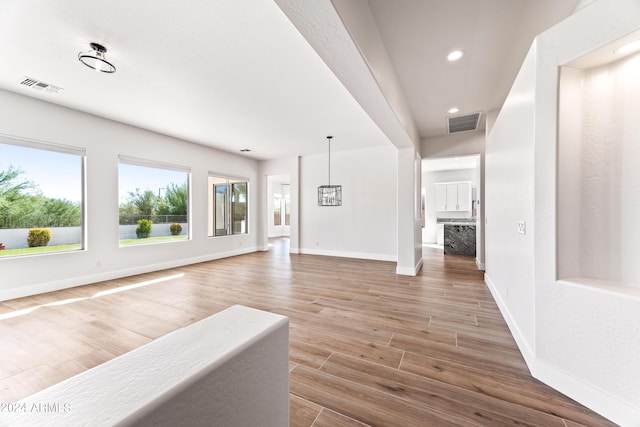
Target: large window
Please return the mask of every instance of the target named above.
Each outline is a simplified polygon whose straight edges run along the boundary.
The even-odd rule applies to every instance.
[[[233,178],[222,176],[215,174],[209,174],[209,236],[223,236],[235,234],[248,234],[248,183],[246,179]]]
[[[189,189],[190,169],[185,167],[120,156],[119,171],[119,237],[121,246],[135,244],[155,243],[187,239],[189,235]]]
[[[26,255],[40,253],[79,250],[84,247],[84,175],[85,149],[0,136],[0,257]]]

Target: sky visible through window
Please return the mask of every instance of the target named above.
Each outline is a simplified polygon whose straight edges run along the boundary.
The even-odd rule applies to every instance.
[[[0,170],[7,170],[10,165],[24,172],[18,177],[18,181],[29,180],[38,186],[32,192],[40,191],[47,198],[64,199],[74,202],[80,202],[82,195],[82,183],[80,177],[81,160],[80,156],[51,151],[0,143]]]
[[[187,183],[187,174],[183,172],[160,168],[132,165],[124,163],[119,163],[119,191],[120,203],[126,202],[130,192],[134,192],[139,189],[143,192],[149,190],[155,194],[160,196],[164,196],[168,184],[172,183],[179,186]]]
[[[30,192],[41,192],[45,197],[80,202],[82,195],[82,184],[80,172],[81,158],[75,155],[9,144],[0,143],[0,170],[6,170],[11,166],[24,172],[18,177],[19,181],[29,180],[38,186]],[[179,185],[186,183],[185,173],[166,169],[137,166],[120,163],[119,168],[119,192],[120,202],[125,202],[129,192],[135,192],[138,187],[142,191],[150,190],[157,194],[163,195],[167,185],[171,183]]]

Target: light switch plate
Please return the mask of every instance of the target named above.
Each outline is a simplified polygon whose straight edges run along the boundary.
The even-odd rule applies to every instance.
[[[526,234],[526,222],[524,221],[518,221],[517,224],[517,229],[518,233],[522,234]]]

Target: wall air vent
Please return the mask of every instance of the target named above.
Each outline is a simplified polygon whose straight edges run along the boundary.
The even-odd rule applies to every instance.
[[[452,133],[476,130],[478,129],[479,121],[481,113],[479,112],[474,113],[462,116],[450,117],[447,118],[448,133]]]
[[[19,82],[20,85],[34,89],[43,92],[54,93],[58,93],[63,90],[63,88],[29,77],[23,77]]]

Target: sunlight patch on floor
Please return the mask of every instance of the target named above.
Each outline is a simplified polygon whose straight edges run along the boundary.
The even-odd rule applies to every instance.
[[[99,292],[89,297],[85,297],[69,298],[62,300],[39,305],[6,313],[0,314],[0,320],[18,317],[24,315],[31,313],[41,307],[47,307],[64,305],[92,298],[96,298],[146,286],[184,277],[184,273],[180,273],[160,278],[149,280],[134,284],[119,287],[104,291]]]

